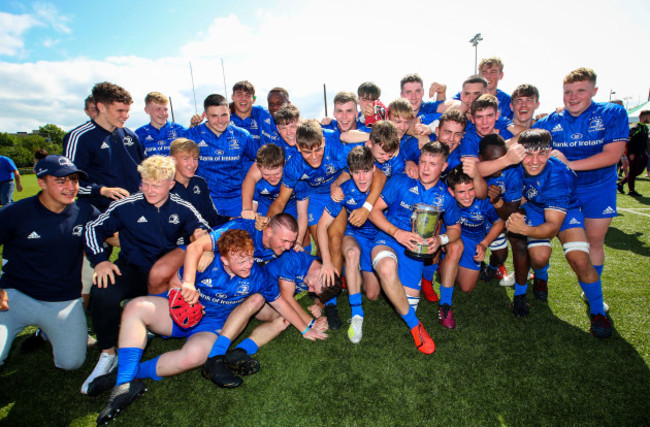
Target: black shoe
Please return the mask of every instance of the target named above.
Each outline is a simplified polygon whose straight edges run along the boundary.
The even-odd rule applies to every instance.
[[[525,294],[520,295],[515,295],[513,301],[513,307],[512,305],[513,314],[518,317],[526,317],[529,313],[529,309]]]
[[[481,262],[480,276],[480,280],[484,282],[488,282],[492,280],[496,274],[496,270],[491,268],[490,268],[488,264],[484,262]]]
[[[23,341],[20,346],[20,354],[26,354],[31,353],[37,350],[45,345],[48,341],[42,334],[41,329],[36,329],[38,330]]]
[[[236,348],[230,351],[225,355],[224,360],[227,366],[235,373],[239,375],[250,375],[256,373],[260,368],[260,362],[257,360],[249,356],[243,348]]]
[[[591,334],[598,338],[607,338],[612,335],[613,328],[611,320],[608,315],[598,314],[590,314],[590,318],[591,324],[590,330]]]
[[[620,194],[625,194],[624,188],[623,184],[619,183],[617,183],[617,189]]]
[[[537,279],[539,278],[534,278],[533,290],[533,294],[535,298],[543,302],[547,302],[548,298],[547,280]]]
[[[639,193],[635,191],[631,191],[627,194],[634,197],[643,197],[642,194]]]
[[[104,408],[100,413],[97,419],[97,425],[106,424],[117,416],[122,411],[139,397],[147,390],[143,382],[139,380],[133,380],[133,381],[115,386],[112,391]]]
[[[332,304],[328,304],[325,308],[325,313],[327,318],[329,329],[333,330],[337,330],[341,328],[342,322],[339,316],[337,306]]]
[[[117,380],[118,371],[117,367],[110,372],[104,375],[100,375],[94,379],[88,384],[87,395],[90,396],[97,396],[103,393],[112,389],[115,385]]]
[[[205,378],[209,379],[217,386],[225,388],[234,388],[240,386],[243,382],[243,380],[233,374],[224,361],[225,356],[221,355],[210,357],[204,364],[201,370],[201,375]]]

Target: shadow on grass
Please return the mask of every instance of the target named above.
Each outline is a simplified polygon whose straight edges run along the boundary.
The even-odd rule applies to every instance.
[[[628,233],[616,227],[610,226],[610,227],[605,239],[605,245],[612,248],[626,251],[630,251],[645,257],[650,257],[650,247],[646,246],[644,242],[640,238],[646,234],[642,231],[636,231],[632,233]]]

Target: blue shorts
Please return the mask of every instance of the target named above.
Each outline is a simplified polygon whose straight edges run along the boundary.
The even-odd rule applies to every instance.
[[[473,259],[476,254],[476,247],[480,241],[473,239],[468,236],[461,234],[461,238],[464,245],[463,253],[459,263],[459,267],[464,267],[468,269],[479,271],[481,264]]]
[[[582,213],[584,218],[598,219],[601,218],[612,218],[617,216],[616,204],[617,198],[617,193],[615,185],[609,186],[605,187],[576,187],[576,194],[582,205]]]
[[[359,235],[349,230],[344,233],[348,236],[354,237],[359,245],[361,251],[360,260],[360,267],[361,271],[373,272],[371,254],[374,245],[374,241],[364,236]]]
[[[584,218],[582,212],[577,208],[570,208],[566,213],[566,215],[559,232],[569,229],[579,227],[584,229]],[[523,205],[526,215],[526,221],[529,226],[537,226],[542,224],[546,221],[543,213],[540,213],[534,209],[526,208],[527,204]]]
[[[326,205],[328,204],[331,198],[329,193],[323,194],[317,193],[313,193],[309,195],[308,214],[308,226],[316,225],[325,210]]]
[[[179,338],[185,337],[189,337],[197,333],[202,332],[210,332],[219,335],[224,324],[226,319],[220,318],[217,319],[208,317],[203,317],[200,322],[196,325],[190,328],[183,328],[179,326],[176,322],[173,322],[173,328],[170,337]]]
[[[398,276],[403,286],[418,290],[421,288],[421,280],[423,275],[424,267],[423,260],[406,255],[405,248],[392,237],[383,232],[379,232],[374,242],[374,246],[383,245],[387,246],[393,249],[397,256],[398,260]]]
[[[257,211],[261,216],[266,216],[267,212],[270,207],[268,200],[264,199],[264,201],[260,200],[257,200],[258,204]],[[290,204],[288,203],[283,212],[287,213],[291,215],[297,220],[297,208],[295,203]]]

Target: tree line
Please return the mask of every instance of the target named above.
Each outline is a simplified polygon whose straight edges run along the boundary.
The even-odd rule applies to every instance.
[[[0,133],[0,155],[11,158],[23,174],[23,169],[32,170],[34,163],[34,154],[37,150],[42,149],[46,150],[50,154],[61,154],[63,139],[66,133],[63,129],[53,124],[49,124],[39,127],[38,134],[15,135],[11,135],[7,133]]]

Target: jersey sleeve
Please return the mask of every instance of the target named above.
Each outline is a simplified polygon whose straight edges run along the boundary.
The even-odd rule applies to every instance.
[[[605,135],[604,140],[605,144],[613,142],[623,141],[627,141],[629,133],[629,120],[625,109],[621,106],[612,103],[608,110]]]
[[[447,192],[444,196],[444,207],[445,211],[443,214],[444,225],[448,226],[459,224],[461,216],[461,212],[455,199]]]
[[[279,287],[279,284],[277,280],[273,280],[263,268],[256,266],[259,268],[255,268],[251,278],[253,283],[256,283],[260,285],[259,293],[265,298],[266,302],[272,303],[278,299],[281,295]]]
[[[86,254],[93,267],[101,262],[109,260],[103,246],[103,241],[121,229],[123,225],[120,216],[120,207],[128,205],[130,203],[125,204],[118,200],[111,203],[106,211],[100,215],[93,221],[87,223],[84,235],[85,241],[85,247]]]

